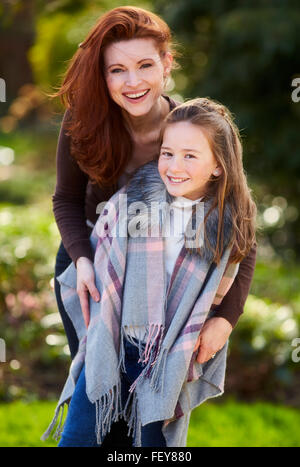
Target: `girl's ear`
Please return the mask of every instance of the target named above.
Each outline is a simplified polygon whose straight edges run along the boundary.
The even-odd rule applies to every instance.
[[[220,167],[218,167],[213,171],[213,175],[216,176],[217,176],[221,175],[222,171]]]

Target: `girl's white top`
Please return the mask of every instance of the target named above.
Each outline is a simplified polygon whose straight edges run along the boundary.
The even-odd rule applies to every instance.
[[[195,200],[191,200],[184,197],[176,197],[170,206],[170,224],[169,235],[166,234],[165,239],[165,264],[168,282],[167,285],[168,286],[176,261],[184,243],[184,233],[188,222],[192,213],[192,206],[200,202],[202,198]],[[132,336],[142,341],[145,341],[144,337],[145,335],[145,327],[137,327],[127,332]]]

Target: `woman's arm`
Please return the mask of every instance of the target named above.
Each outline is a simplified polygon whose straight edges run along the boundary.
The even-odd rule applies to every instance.
[[[211,359],[215,353],[221,349],[225,344],[244,309],[244,305],[246,301],[250,288],[254,272],[256,257],[256,244],[254,244],[246,258],[241,262],[238,273],[231,287],[223,299],[220,305],[217,306],[215,314],[209,319],[205,323],[199,335],[194,351],[198,350],[197,355],[197,362],[202,364]]]
[[[221,317],[226,319],[231,325],[233,329],[244,310],[244,305],[248,296],[253,277],[256,260],[256,252],[257,246],[255,242],[248,255],[241,261],[237,275],[231,287],[220,304],[216,308],[216,312],[214,313],[214,317]]]
[[[94,255],[89,239],[89,231],[86,224],[85,207],[85,203],[86,189],[88,181],[88,176],[81,170],[76,162],[72,157],[70,153],[70,137],[66,135],[63,126],[69,115],[69,109],[64,114],[59,136],[56,156],[57,174],[57,180],[55,192],[52,198],[54,215],[64,246],[75,265],[78,257],[85,257],[93,261]]]
[[[66,135],[64,128],[64,124],[69,115],[68,109],[64,115],[58,141],[57,152],[57,181],[55,193],[52,198],[53,202],[53,211],[61,235],[62,241],[77,270],[77,290],[85,323],[87,327],[89,323],[89,293],[95,301],[99,301],[100,295],[95,285],[94,278],[94,269],[93,265],[94,253],[89,239],[90,233],[86,224],[85,205],[86,189],[88,181],[88,177],[79,167],[70,154],[70,137]]]

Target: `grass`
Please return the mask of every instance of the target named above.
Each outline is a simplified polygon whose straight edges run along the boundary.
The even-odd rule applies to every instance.
[[[47,447],[56,446],[57,442],[50,438],[45,442],[39,440],[42,434],[51,420],[56,404],[55,402],[38,402],[26,403],[19,401],[0,405],[0,424],[1,428],[0,437],[0,447],[39,447],[43,446]]]
[[[196,409],[192,414],[189,430],[187,447],[193,447],[299,447],[300,443],[298,431],[300,424],[300,410],[263,402],[259,402],[251,404],[237,402],[233,400],[222,402],[210,401]],[[1,428],[0,439],[0,447],[56,447],[56,442],[51,438],[44,442],[40,441],[40,436],[47,427],[52,417],[56,402],[38,402],[26,403],[19,401],[0,405],[0,424]]]
[[[299,433],[300,419],[300,410],[296,409],[264,402],[248,403],[243,403],[232,400],[227,400],[226,402],[218,403],[210,401],[199,407],[192,413],[188,436],[188,446],[227,447],[300,447]]]

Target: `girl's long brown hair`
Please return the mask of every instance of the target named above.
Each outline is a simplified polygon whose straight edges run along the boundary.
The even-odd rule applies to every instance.
[[[249,252],[255,240],[256,206],[251,196],[251,191],[248,186],[242,160],[242,146],[239,131],[229,110],[221,104],[208,98],[197,98],[185,102],[174,109],[167,115],[161,135],[168,124],[186,121],[201,127],[205,133],[217,163],[222,169],[221,175],[217,177],[213,176],[208,183],[205,198],[213,199],[212,206],[205,218],[205,223],[212,209],[217,208],[219,213],[217,243],[214,253],[214,261],[218,264],[221,258],[223,250],[223,225],[225,202],[230,209],[232,220],[232,250],[230,261],[234,263],[240,262]],[[210,248],[209,238],[206,238],[207,243]]]
[[[167,50],[176,55],[169,27],[160,17],[151,12],[137,7],[126,6],[113,9],[101,16],[98,21],[81,44],[71,60],[59,90],[50,97],[59,97],[68,110],[65,121],[64,127],[71,139],[71,154],[76,160],[80,168],[88,175],[92,182],[104,187],[113,184],[123,172],[132,152],[132,141],[129,133],[124,124],[120,107],[109,97],[104,72],[104,49],[112,43],[122,40],[127,40],[135,38],[153,38],[162,58]]]

